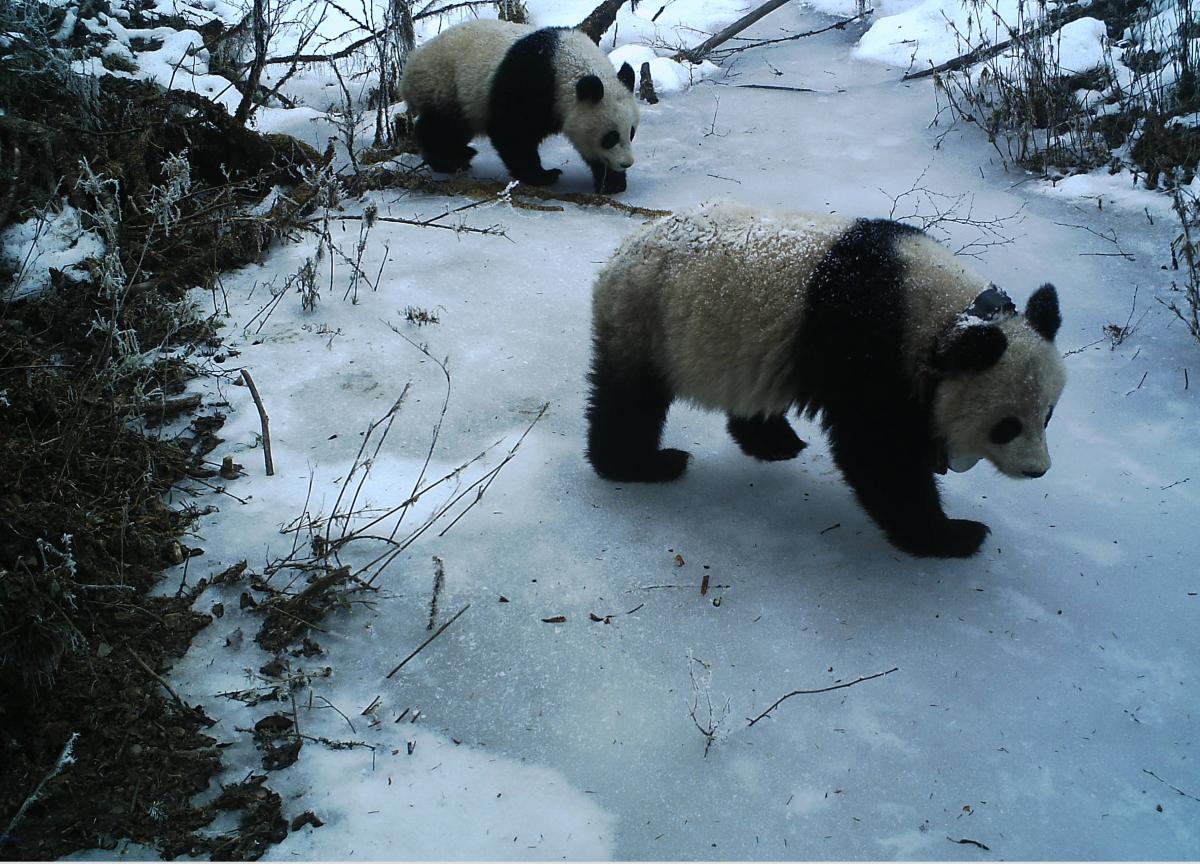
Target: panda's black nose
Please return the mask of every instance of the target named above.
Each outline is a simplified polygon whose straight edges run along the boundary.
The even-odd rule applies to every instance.
[[[1032,471],[1030,470],[1024,470],[1023,473],[1026,477],[1033,478],[1038,478],[1042,477],[1046,472],[1045,468],[1041,470]]]

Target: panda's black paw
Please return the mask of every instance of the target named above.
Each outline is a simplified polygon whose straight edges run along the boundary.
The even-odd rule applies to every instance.
[[[782,461],[796,458],[807,445],[795,432],[785,418],[779,415],[764,417],[746,418],[730,416],[727,423],[727,429],[744,453],[762,461]]]
[[[978,552],[990,530],[986,524],[970,520],[952,519],[946,522],[935,543],[935,547],[931,554],[937,557],[952,558],[964,558],[973,556]]]
[[[660,483],[672,481],[679,478],[686,470],[690,456],[688,452],[676,449],[660,449],[647,456],[640,456],[636,458],[598,459],[596,453],[589,453],[588,457],[597,473],[605,479],[616,482]]]
[[[558,179],[562,173],[561,169],[540,169],[536,171],[525,171],[518,175],[513,175],[522,183],[534,186],[548,186],[554,184]]]
[[[626,172],[609,170],[605,174],[603,179],[597,180],[594,184],[595,192],[602,194],[614,194],[626,191],[627,187],[627,179]]]
[[[966,558],[974,555],[978,552],[990,530],[986,524],[969,520],[946,519],[935,530],[907,533],[894,530],[888,532],[889,538],[895,546],[915,556],[922,557],[957,558]]]

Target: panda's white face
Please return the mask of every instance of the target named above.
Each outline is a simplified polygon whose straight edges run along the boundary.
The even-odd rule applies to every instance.
[[[577,98],[572,110],[567,112],[564,124],[564,133],[584,159],[593,162],[602,162],[613,171],[627,171],[635,162],[632,146],[639,120],[638,107],[632,93],[620,84],[614,86],[603,87],[602,97],[597,101]]]
[[[1050,468],[1051,462],[1046,439],[1046,429],[1065,385],[1065,369],[1053,342],[1037,333],[1020,318],[1014,318],[999,325],[1007,340],[1007,346],[997,362],[982,371],[966,371],[946,377],[938,386],[934,404],[934,420],[938,433],[945,443],[949,465],[954,470],[966,470],[980,458],[985,458],[1007,476],[1018,478],[1040,477]]]

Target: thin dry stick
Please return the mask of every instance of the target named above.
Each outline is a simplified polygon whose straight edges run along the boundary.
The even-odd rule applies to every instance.
[[[429,620],[426,629],[431,631],[434,627],[437,619],[438,607],[440,596],[444,587],[445,580],[444,563],[440,557],[436,555],[432,557],[434,563],[435,573],[435,577],[430,607],[430,611]]]
[[[176,692],[164,678],[157,673],[134,651],[132,647],[126,646],[132,658],[166,690],[174,700],[180,709],[185,712],[189,710],[187,706]]]
[[[271,477],[274,473],[271,442],[269,426],[269,418],[258,390],[248,370],[242,369],[241,374],[242,378],[249,389],[259,414],[261,423],[266,475]]]
[[[403,660],[390,672],[385,677],[389,679],[434,640],[470,608],[470,602],[443,625]]]
[[[887,671],[859,678],[853,681],[824,688],[794,691],[783,696],[762,713],[748,722],[748,726],[753,726],[760,720],[764,718],[784,701],[794,696],[824,693],[853,686],[862,682],[885,676],[899,670],[897,666]]]
[[[46,784],[52,779],[60,774],[65,767],[74,761],[73,748],[79,736],[79,732],[73,732],[64,747],[54,766],[41,781],[25,801],[12,819],[1,836],[11,837],[13,831],[23,818],[30,806],[40,798]]]

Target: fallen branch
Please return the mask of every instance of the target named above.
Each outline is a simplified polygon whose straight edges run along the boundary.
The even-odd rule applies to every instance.
[[[673,58],[677,61],[685,60],[694,64],[700,63],[718,46],[729,40],[773,11],[787,4],[790,0],[770,0],[709,38],[699,45],[687,50],[680,52]]]
[[[265,467],[266,476],[273,476],[273,462],[269,423],[269,418],[258,390],[248,370],[242,369],[241,375],[250,392],[259,414],[262,433]]]
[[[478,200],[500,198],[509,186],[509,182],[459,177],[441,181],[431,179],[427,174],[384,168],[341,178],[350,195],[358,195],[364,192],[398,188],[431,194],[466,197]],[[505,198],[513,207],[545,212],[562,211],[562,207],[550,207],[534,203],[528,199],[569,203],[581,206],[607,207],[627,214],[644,218],[659,218],[672,215],[672,211],[629,205],[605,195],[573,192],[559,193],[540,187],[519,184],[512,187]]]
[[[825,27],[784,37],[755,41],[742,45],[716,50],[710,53],[723,55],[722,59],[727,56],[747,50],[794,41],[831,31],[845,29],[848,25],[864,19],[873,14],[874,9],[868,9],[850,18],[838,21]]]
[[[816,694],[847,688],[869,680],[882,677],[899,670],[897,666],[886,671],[859,678],[853,681],[823,688],[794,691],[783,696],[754,719],[749,719],[748,726],[753,726],[760,720],[764,718],[784,701],[794,696]]]
[[[385,677],[389,679],[393,676],[460,617],[464,613],[469,609],[471,604],[469,603],[460,610],[403,660],[390,672]]]

